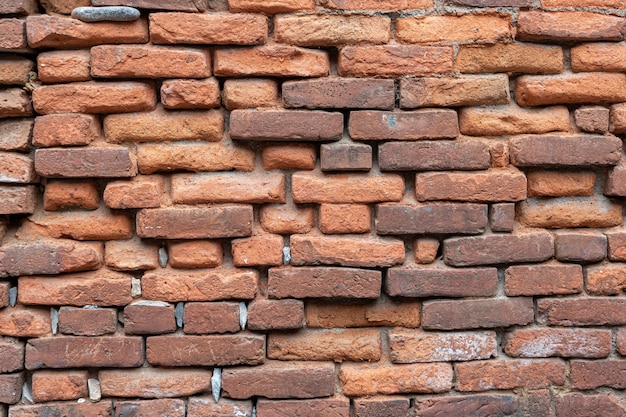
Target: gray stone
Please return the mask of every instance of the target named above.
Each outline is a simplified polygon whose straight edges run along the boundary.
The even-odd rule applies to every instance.
[[[131,7],[121,6],[109,6],[107,7],[80,7],[73,9],[71,16],[76,19],[86,22],[115,21],[132,21],[137,20],[140,16],[140,10]]]

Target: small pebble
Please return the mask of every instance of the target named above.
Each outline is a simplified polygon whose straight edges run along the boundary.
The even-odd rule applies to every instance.
[[[105,7],[80,7],[73,9],[71,16],[76,19],[86,22],[117,21],[119,22],[132,21],[139,19],[140,15],[140,11],[134,8],[125,6],[109,6]]]

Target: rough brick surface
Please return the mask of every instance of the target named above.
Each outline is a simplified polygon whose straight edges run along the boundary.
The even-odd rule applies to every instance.
[[[455,269],[433,268],[401,268],[395,267],[388,270],[385,285],[385,291],[389,296],[414,297],[467,297],[492,296],[496,294],[498,281],[497,269],[493,268]]]
[[[193,395],[211,390],[210,386],[211,373],[206,370],[179,370],[173,369],[157,371],[143,368],[135,370],[103,370],[98,373],[98,378],[100,382],[103,395],[107,396],[124,397],[159,398]]]
[[[448,110],[429,109],[410,112],[395,113],[391,112],[360,111],[350,113],[349,132],[351,137],[356,140],[394,139],[399,140],[434,139],[448,139],[455,138],[459,132],[456,112]]]
[[[412,18],[400,18],[396,23],[396,36],[401,43],[425,43],[429,44],[454,42],[489,43],[506,42],[512,40],[511,25],[511,16],[504,14],[469,14],[463,15],[428,16]]]
[[[493,299],[486,300],[430,301],[423,305],[422,327],[426,329],[446,330],[461,329],[486,328],[509,327],[515,325],[528,325],[534,320],[532,299],[525,297],[518,298],[510,298],[505,300]]]
[[[318,108],[357,108],[388,109],[393,107],[395,99],[394,89],[394,83],[390,80],[343,78],[328,78],[323,79],[296,81],[288,81],[282,84],[282,96],[286,107],[314,109]]]
[[[512,266],[506,269],[505,274],[505,293],[509,296],[555,295],[575,294],[582,292],[583,280],[582,268],[578,265],[552,264],[546,264],[544,265],[528,266],[522,265]],[[557,252],[559,247],[559,243],[557,243]],[[557,239],[561,239],[560,235]]]

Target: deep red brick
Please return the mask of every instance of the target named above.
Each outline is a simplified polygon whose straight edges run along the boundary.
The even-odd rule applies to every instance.
[[[589,390],[603,387],[607,387],[620,390],[626,388],[626,383],[622,376],[626,368],[626,361],[620,360],[606,360],[602,361],[572,361],[570,367],[570,378],[573,388],[580,390]]]
[[[477,170],[488,169],[491,163],[489,151],[489,147],[486,143],[477,141],[449,142],[410,142],[406,143],[390,142],[383,143],[379,147],[379,164],[382,171],[435,170]]]
[[[314,109],[335,108],[387,109],[393,108],[395,101],[395,88],[393,80],[364,79],[352,78],[322,78],[318,79],[297,81],[287,81],[282,84],[282,97],[286,107]]]
[[[206,11],[207,5],[202,2],[198,2],[194,0],[115,0],[94,0],[90,3],[94,6],[116,6],[120,5],[144,9],[157,10],[176,10],[190,12],[201,12]]]
[[[0,185],[0,199],[3,203],[0,207],[0,215],[9,214],[27,214],[34,213],[38,199],[38,190],[36,186],[30,185],[25,186],[7,185]]]
[[[78,403],[74,401],[69,402],[60,402],[41,404],[11,406],[10,412],[12,417],[37,417],[45,415],[56,416],[70,416],[93,417],[111,417],[114,408],[111,401],[102,401],[98,403],[85,402],[83,403]]]
[[[187,334],[231,333],[240,331],[240,311],[239,304],[235,302],[220,302],[206,303],[194,302],[185,304],[184,313],[184,326],[183,330]]]
[[[563,386],[566,380],[565,376],[566,368],[565,362],[555,359],[534,360],[524,359],[507,360],[502,358],[495,360],[466,362],[457,364],[455,368],[456,378],[456,388],[460,391],[485,391],[495,389],[511,389],[519,387],[532,388],[542,388],[552,385]]]
[[[508,416],[515,415],[519,404],[518,398],[514,395],[508,394],[476,394],[474,395],[458,395],[443,397],[439,397],[421,398],[416,401],[416,408],[419,412],[419,416],[428,417],[435,417],[447,415],[470,415],[475,417],[500,416]],[[467,0],[455,0],[459,2],[467,2]]]
[[[376,211],[376,232],[381,235],[426,234],[478,234],[483,233],[488,223],[487,214],[487,205],[483,204],[435,203],[428,203],[419,205],[389,204],[378,204]]]
[[[247,328],[254,331],[295,329],[303,328],[304,316],[304,304],[302,301],[289,299],[283,300],[276,300],[256,299],[248,305],[248,313]]]
[[[546,324],[556,326],[593,326],[622,325],[626,324],[626,303],[624,299],[620,298],[592,297],[587,298],[555,299],[547,298],[539,299],[537,303],[537,315],[539,324]]]
[[[15,374],[6,374],[0,375],[0,403],[7,404],[15,404],[21,399],[22,395],[22,386],[25,382],[25,373],[17,373]]]
[[[5,373],[15,372],[24,369],[24,343],[13,340],[0,340],[0,372]]]
[[[491,205],[489,216],[489,224],[492,231],[497,232],[513,232],[515,225],[515,203],[497,203]]]
[[[176,324],[173,306],[163,302],[141,301],[131,304],[125,307],[123,311],[124,327],[124,332],[129,335],[140,334],[160,334],[171,333],[176,330]]]
[[[591,416],[614,417],[623,416],[626,412],[624,406],[620,403],[619,399],[609,394],[586,395],[578,392],[561,395],[555,398],[556,417]]]
[[[376,417],[380,416],[399,417],[409,417],[410,401],[408,398],[392,396],[381,396],[377,397],[354,399],[354,407],[355,417]]]
[[[160,415],[158,416],[179,417],[185,417],[185,402],[181,399],[157,399],[155,400],[142,400],[120,401],[116,402],[115,413],[115,417],[123,417],[127,416],[146,417]]]
[[[369,171],[372,167],[372,150],[371,146],[363,144],[354,144],[350,143],[342,144],[322,144],[320,151],[320,163],[322,171]]]
[[[339,397],[336,399],[332,398],[328,399],[294,400],[283,400],[281,401],[260,399],[257,404],[257,417],[287,417],[291,416],[308,417],[313,417],[322,415],[326,417],[349,417],[350,413],[350,401],[346,398]]]
[[[573,262],[590,263],[599,261],[603,259],[607,256],[607,236],[600,234],[591,234],[571,232],[563,232],[557,234],[555,239],[556,255],[557,260],[565,262]]]
[[[33,372],[31,380],[32,395],[35,402],[44,402],[66,400],[75,400],[89,396],[88,389],[89,371],[78,371],[72,370],[68,371],[60,370],[43,370]]]
[[[526,325],[534,322],[534,310],[532,298],[518,297],[519,298],[496,299],[480,299],[451,301],[447,300],[425,302],[422,308],[422,328],[427,329],[445,330],[462,329],[508,327],[516,325]]]
[[[68,334],[80,336],[101,336],[107,334],[111,334],[116,331],[117,319],[117,312],[115,309],[103,308],[91,308],[85,309],[65,306],[59,309],[59,315],[58,319],[59,331],[64,334]]]
[[[583,288],[583,277],[581,265],[547,264],[534,266],[520,265],[508,267],[505,272],[505,280],[504,289],[507,296],[561,295],[581,293]]]
[[[497,268],[467,268],[463,269],[437,268],[393,267],[388,270],[385,282],[385,291],[389,296],[412,297],[468,297],[493,296],[497,293],[498,281]]]
[[[58,148],[38,149],[35,153],[35,169],[40,176],[68,178],[81,177],[131,177],[137,175],[137,168],[134,156],[130,153],[127,147],[105,147],[71,148],[62,149]]]
[[[355,140],[387,140],[391,139],[400,140],[445,139],[455,138],[459,135],[458,118],[455,111],[444,109],[426,109],[407,112],[359,111],[354,111],[350,113],[348,129],[351,137]]]

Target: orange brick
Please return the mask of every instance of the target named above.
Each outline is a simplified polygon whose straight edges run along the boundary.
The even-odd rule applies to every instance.
[[[594,41],[607,40],[619,41],[623,40],[626,23],[621,17],[585,11],[562,11],[558,12],[536,11],[521,11],[518,18],[517,39],[533,41]]]
[[[275,80],[263,79],[244,79],[240,80],[232,79],[224,81],[223,94],[224,106],[229,110],[244,108],[271,107],[276,106],[278,101],[278,85]]]
[[[45,336],[51,333],[51,322],[49,309],[45,308],[29,307],[19,305],[12,308],[5,308],[0,311],[0,335],[12,337],[38,337]],[[21,299],[20,304],[24,303]]]
[[[532,133],[546,133],[556,131],[570,131],[570,115],[566,106],[553,106],[536,109],[521,108],[515,105],[507,106],[488,106],[463,108],[459,112],[459,122],[461,134],[476,136],[488,135],[493,136]]]
[[[33,160],[28,156],[19,154],[12,152],[0,152],[0,180],[4,183],[11,183],[22,184],[38,182],[38,178],[34,170]]]
[[[496,75],[448,77],[441,78],[431,77],[403,79],[400,82],[400,108],[432,107],[436,106],[447,107],[470,106],[508,104],[510,100],[509,93],[509,78],[503,74],[494,74]]]
[[[423,9],[428,9],[433,8],[433,0],[325,0],[321,3],[326,7],[331,9],[348,10],[386,10],[393,11],[400,10]]]
[[[133,228],[131,224],[129,213],[121,212],[113,212],[104,207],[94,211],[84,211],[40,212],[30,217],[30,221],[44,232],[52,237],[58,238],[63,237],[67,237],[78,240],[109,240],[130,238],[133,234]]]
[[[622,72],[626,71],[626,46],[620,43],[588,43],[573,47],[571,50],[571,64],[573,72]]]
[[[371,211],[370,207],[366,205],[348,204],[321,204],[319,210],[319,227],[322,232],[326,234],[359,233],[365,233],[369,231],[371,226]]]
[[[37,77],[41,82],[48,83],[56,83],[86,81],[91,80],[90,65],[90,54],[88,50],[78,50],[76,51],[57,51],[43,52],[37,56]]]
[[[14,1],[3,2],[0,6],[0,14],[12,14],[25,15],[32,14],[36,13],[38,9],[38,5],[36,1],[30,0],[18,0]]]
[[[465,43],[482,43],[511,42],[513,32],[511,15],[503,14],[469,14],[463,15],[427,16],[405,18],[401,18],[396,21],[396,37],[400,42],[413,44],[422,43],[436,44],[452,42]]]
[[[313,11],[315,8],[315,0],[272,0],[261,2],[254,0],[229,0],[228,2],[229,8],[231,12],[241,12],[262,13],[271,14],[286,13],[308,11]]]
[[[29,81],[29,72],[34,71],[34,63],[30,59],[9,55],[4,55],[0,64],[0,85],[13,85],[22,86]]]
[[[547,197],[570,196],[592,196],[596,179],[596,173],[591,171],[555,171],[540,170],[527,172],[528,190],[528,195],[532,197]]]
[[[163,369],[141,368],[133,370],[103,370],[98,373],[98,378],[101,384],[102,394],[106,396],[121,397],[158,398],[168,397],[187,396],[211,390],[211,374],[210,370],[192,369]],[[173,385],[172,380],[179,381]]]
[[[534,388],[540,388],[552,385],[559,386],[565,384],[565,363],[560,360],[530,360],[526,359],[508,360],[497,359],[499,360],[478,361],[456,364],[456,388],[460,391],[484,391],[494,389],[511,389],[519,387]]]
[[[462,73],[485,73],[500,72],[530,74],[555,74],[563,71],[563,49],[558,46],[549,46],[519,43],[509,43],[505,44],[485,45],[460,45],[454,69]]]
[[[303,207],[295,205],[291,203],[279,205],[263,205],[260,210],[260,224],[265,231],[271,233],[283,234],[306,233],[312,230],[315,224],[315,211],[313,207]]]
[[[283,261],[283,249],[284,245],[282,236],[278,235],[258,235],[247,238],[233,240],[231,244],[232,248],[233,264],[236,266],[273,266],[282,265]]]
[[[18,88],[10,88],[6,89],[0,90],[0,118],[30,116],[33,114],[33,104],[31,103],[31,99],[28,93],[22,89]]]
[[[106,186],[104,191],[103,198],[105,203],[108,207],[116,209],[137,208],[159,207],[161,202],[161,195],[163,192],[163,178],[156,176],[151,177],[145,176],[139,176],[129,180],[121,180],[109,182]]]
[[[168,246],[169,264],[174,268],[203,268],[216,267],[222,264],[223,253],[222,246],[218,241],[202,240],[182,242],[168,242]]]
[[[50,180],[46,185],[43,198],[44,209],[54,211],[60,208],[73,207],[78,207],[91,210],[97,209],[100,205],[100,195],[96,181],[70,180]]]
[[[97,116],[84,114],[52,114],[50,115],[40,116],[36,117],[33,130],[32,145],[39,147],[86,145],[101,138],[100,122]]]
[[[2,33],[2,37],[0,39],[0,51],[11,52],[31,52],[27,43],[26,30],[26,22],[23,20],[11,18],[2,18],[0,21],[0,33]]]
[[[119,240],[109,241],[105,243],[105,264],[111,269],[119,271],[131,271],[155,269],[159,266],[157,256],[158,246],[149,241],[144,241],[135,237],[128,240]]]
[[[87,381],[89,377],[88,371],[51,371],[45,370],[33,372],[31,385],[33,398],[36,402],[44,402],[64,400],[75,400],[79,398],[88,396],[88,392]]]
[[[429,238],[420,238],[414,241],[414,253],[415,259],[418,264],[428,264],[433,263],[436,259],[439,249],[440,243],[437,239]]]
[[[206,109],[220,107],[221,102],[219,84],[215,78],[211,78],[200,80],[186,80],[182,79],[174,80],[166,80],[162,83],[160,91],[161,101],[165,109]]]
[[[314,146],[303,144],[290,144],[286,145],[273,145],[264,147],[261,153],[263,167],[265,170],[286,169],[312,170],[316,167],[317,152]]]
[[[38,199],[38,192],[37,187],[31,185],[25,186],[7,185],[9,186],[0,185],[0,199],[3,203],[0,207],[0,214],[30,214],[35,212]]]
[[[594,295],[619,295],[626,287],[626,270],[622,265],[616,264],[607,264],[609,265],[591,266],[586,268],[586,288],[588,293]]]
[[[292,175],[292,191],[294,203],[372,203],[377,202],[400,201],[404,193],[404,179],[397,174],[382,174],[378,175],[362,174],[321,174],[317,172],[307,173],[297,172]]]

